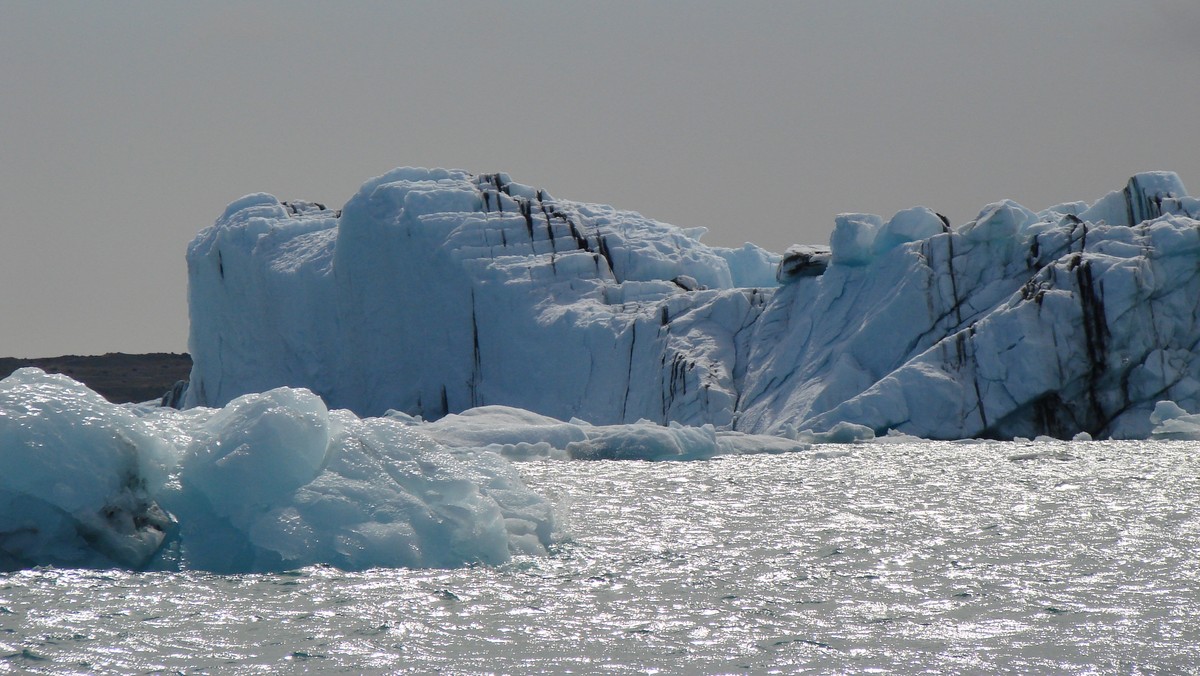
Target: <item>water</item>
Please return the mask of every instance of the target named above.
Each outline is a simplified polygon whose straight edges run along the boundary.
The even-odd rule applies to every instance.
[[[0,672],[65,673],[213,672],[609,673],[854,672],[1200,673],[1200,464],[1194,443],[988,443],[885,444],[819,447],[814,454],[742,457],[691,463],[597,462],[531,462],[520,466],[528,484],[560,502],[568,534],[552,557],[455,570],[374,570],[356,574],[318,567],[279,575],[140,574],[116,571],[32,570],[0,576]]]

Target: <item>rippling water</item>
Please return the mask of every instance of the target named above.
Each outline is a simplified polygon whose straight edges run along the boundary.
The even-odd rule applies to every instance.
[[[147,574],[43,569],[0,575],[0,672],[372,672],[645,673],[849,671],[1195,673],[1200,660],[1200,472],[1196,443],[890,443],[818,448],[813,454],[741,457],[691,463],[539,462],[520,465],[528,483],[560,503],[567,534],[553,557],[456,570],[377,570],[354,574],[319,567],[280,575]]]

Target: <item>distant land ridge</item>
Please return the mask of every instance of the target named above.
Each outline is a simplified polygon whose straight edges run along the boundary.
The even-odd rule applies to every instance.
[[[0,378],[5,378],[19,368],[36,367],[50,373],[61,373],[87,385],[113,403],[132,403],[159,399],[179,381],[188,379],[192,364],[190,354],[161,353],[131,354],[119,353],[85,356],[70,355],[41,358],[22,358],[0,357]]]

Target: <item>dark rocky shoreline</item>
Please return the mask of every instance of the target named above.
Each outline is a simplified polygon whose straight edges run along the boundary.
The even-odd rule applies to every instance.
[[[72,355],[29,359],[0,357],[0,378],[6,377],[18,368],[37,367],[49,373],[61,373],[85,384],[113,403],[139,402],[160,399],[179,381],[188,379],[192,363],[189,354],[161,353],[135,354],[109,353],[96,356],[80,356]]]

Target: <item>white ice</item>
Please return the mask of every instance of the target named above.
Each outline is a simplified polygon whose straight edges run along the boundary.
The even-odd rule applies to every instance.
[[[422,431],[448,447],[485,447],[513,459],[547,458],[595,460],[696,460],[739,454],[796,452],[808,450],[812,442],[845,443],[870,439],[808,436],[799,440],[718,430],[710,424],[696,427],[674,423],[664,426],[646,420],[624,425],[593,425],[577,419],[565,422],[520,409],[502,406],[486,406],[451,415],[421,426]],[[392,413],[396,417],[419,424],[404,414]]]
[[[376,416],[393,409],[429,420],[489,405],[517,407],[559,420],[579,418],[598,426],[650,422],[799,438],[795,430],[828,433],[844,422],[880,435],[892,430],[928,438],[1072,436],[1147,437],[1154,402],[1170,398],[1188,411],[1200,410],[1200,362],[1191,357],[1200,337],[1192,300],[1199,295],[1200,205],[1172,172],[1145,172],[1095,203],[1065,202],[1036,213],[1008,199],[985,206],[976,218],[955,228],[925,206],[904,210],[891,217],[850,213],[837,216],[828,246],[796,246],[781,256],[753,247],[715,249],[699,242],[703,229],[682,229],[608,206],[562,201],[501,174],[405,168],[368,181],[340,212],[255,194],[232,204],[189,248],[192,375],[186,405],[223,405],[237,396],[281,386],[309,387],[332,406]]]
[[[1150,435],[1152,439],[1161,440],[1182,440],[1193,441],[1200,440],[1200,414],[1190,414],[1173,401],[1160,401],[1156,405],[1150,419],[1153,428]]]

